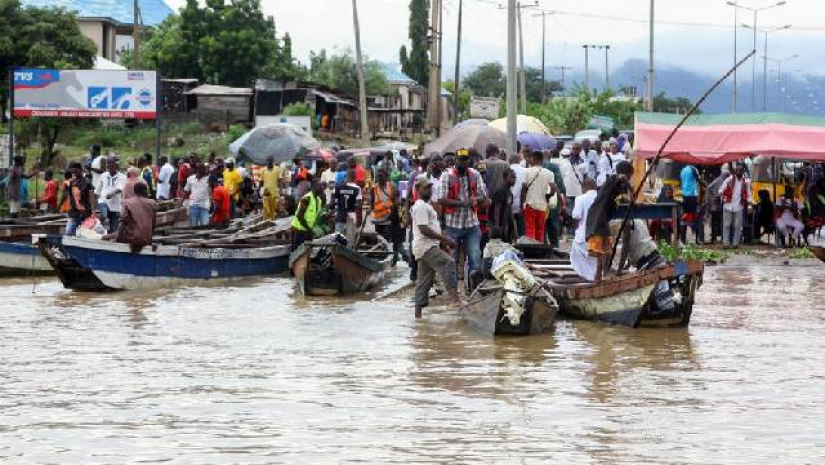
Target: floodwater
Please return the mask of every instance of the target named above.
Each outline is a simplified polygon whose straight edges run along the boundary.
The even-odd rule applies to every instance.
[[[304,300],[288,278],[262,280],[239,288],[203,287],[149,292],[93,295],[64,291],[54,279],[0,281],[0,464],[174,463],[179,464],[375,463],[524,464],[803,464],[825,464],[825,266],[708,267],[689,330],[630,329],[576,321],[560,321],[553,336],[494,339],[477,334],[447,309],[432,309],[416,322],[406,296],[382,298],[376,301]],[[404,281],[399,271],[394,285]]]

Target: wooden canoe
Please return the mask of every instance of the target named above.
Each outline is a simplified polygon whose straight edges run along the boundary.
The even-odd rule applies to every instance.
[[[502,307],[502,303],[506,291],[496,280],[487,280],[471,294],[468,304],[461,309],[462,317],[467,321],[477,330],[488,335],[531,335],[549,332],[553,328],[558,310],[556,302],[549,290],[538,284],[531,291],[527,293],[524,305],[524,311],[517,324],[513,324]]]
[[[564,260],[537,260],[528,262],[528,266],[535,276],[546,281],[546,285],[557,299],[561,311],[573,318],[594,320],[633,327],[645,326],[668,327],[683,327],[689,324],[696,292],[702,283],[703,263],[696,261],[680,261],[659,269],[642,271],[614,276],[599,282],[588,282],[579,277]],[[659,309],[655,292],[663,292],[659,286],[668,287],[678,294],[671,309]]]
[[[364,292],[376,286],[383,280],[392,260],[392,250],[388,242],[378,234],[368,234],[364,233],[356,251],[334,239],[336,235],[332,235],[302,244],[290,255],[290,267],[302,293],[311,296],[326,296]]]

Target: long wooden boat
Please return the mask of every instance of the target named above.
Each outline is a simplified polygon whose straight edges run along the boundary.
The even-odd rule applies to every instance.
[[[808,248],[815,257],[824,262],[825,262],[825,247],[819,246],[809,246]]]
[[[243,229],[235,233],[214,238],[203,238],[202,230],[198,230],[198,238],[185,238],[183,233],[176,235],[175,240],[185,242],[175,245],[169,245],[159,241],[134,253],[127,244],[65,236],[41,236],[38,244],[43,255],[49,262],[66,288],[87,291],[110,290],[133,290],[183,285],[201,284],[260,276],[269,276],[287,271],[290,246],[288,231],[283,225],[270,225],[258,230]]]
[[[538,279],[543,279],[557,300],[561,311],[570,317],[593,320],[633,327],[645,326],[662,327],[683,327],[689,324],[697,290],[702,285],[703,263],[696,261],[679,261],[658,269],[647,270],[610,277],[599,282],[588,282],[578,276],[566,260],[534,260],[528,262],[528,267]],[[662,300],[668,303],[669,308],[660,308],[658,296],[669,293],[668,288],[675,294],[675,298]]]
[[[373,233],[365,233],[361,238],[357,249],[353,250],[341,241],[343,237],[335,234],[302,244],[290,256],[289,265],[302,293],[311,296],[325,296],[363,292],[377,285],[383,280],[390,265],[392,257],[391,245],[381,236]]]
[[[36,237],[42,235],[59,235],[65,230],[67,219],[63,214],[56,214],[24,218],[0,220],[0,271],[7,274],[26,272],[53,272],[52,267],[41,253],[37,243]],[[183,207],[177,208],[173,207],[167,210],[159,211],[156,215],[156,226],[161,227],[173,225],[187,220],[188,216],[187,208]],[[164,206],[169,208],[169,204]]]
[[[489,335],[532,335],[548,332],[553,328],[558,310],[558,306],[551,292],[539,283],[528,292],[524,294],[525,300],[523,305],[524,311],[515,322],[509,318],[504,304],[505,294],[512,291],[507,291],[496,280],[488,279],[471,293],[468,304],[461,309],[462,317],[470,323],[476,330]]]

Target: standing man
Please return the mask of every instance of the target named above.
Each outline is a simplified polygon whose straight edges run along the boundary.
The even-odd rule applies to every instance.
[[[211,205],[212,217],[212,225],[217,229],[224,229],[228,227],[231,219],[231,197],[228,193],[225,187],[220,184],[218,178],[213,175],[209,175],[209,186],[212,192],[212,201]]]
[[[161,166],[158,172],[157,179],[157,200],[167,200],[171,198],[171,183],[175,170],[173,166],[169,162],[167,156],[161,156],[158,161]]]
[[[720,195],[723,205],[723,229],[722,233],[723,243],[723,248],[737,248],[741,241],[744,210],[747,208],[750,189],[749,180],[744,177],[744,166],[740,163],[736,165],[733,175],[729,175],[720,188]],[[731,227],[733,227],[733,235],[731,239]]]
[[[192,174],[197,160],[195,153],[190,153],[188,157],[183,159],[178,163],[177,180],[177,189],[175,195],[175,197],[180,199],[183,198],[187,181]]]
[[[440,279],[446,287],[449,300],[453,306],[460,306],[462,302],[457,289],[456,263],[450,254],[451,249],[455,247],[456,243],[451,237],[442,235],[437,213],[430,203],[432,195],[432,181],[428,176],[420,175],[416,180],[416,186],[418,199],[411,209],[413,236],[412,252],[418,264],[418,276],[415,289],[415,318],[422,318],[422,309],[428,305],[430,289],[434,283],[435,274],[438,273]]]
[[[396,240],[399,235],[394,232],[393,222],[398,220],[392,217],[398,215],[396,207],[398,198],[398,193],[389,180],[387,171],[382,169],[377,172],[376,182],[373,186],[370,198],[370,204],[371,216],[376,232],[382,236],[393,245],[393,255],[392,264],[395,265],[399,256],[400,243]]]
[[[517,153],[510,156],[509,161],[511,170],[515,173],[515,182],[511,188],[512,198],[512,211],[514,217],[516,240],[525,234],[525,225],[521,197],[524,179],[524,168],[521,163],[522,157]]]
[[[583,193],[578,197],[572,212],[572,217],[575,230],[574,240],[571,246],[570,254],[571,266],[578,275],[589,281],[594,281],[598,270],[598,259],[590,255],[586,237],[587,221],[589,210],[597,196],[595,180],[588,178],[582,182],[582,189]]]
[[[187,198],[190,200],[189,207],[189,223],[190,227],[205,226],[209,224],[210,197],[210,190],[209,179],[206,166],[201,162],[197,162],[194,167],[194,174],[190,175],[186,182],[181,202]]]
[[[535,150],[531,155],[531,166],[525,170],[524,183],[521,194],[525,224],[526,235],[536,241],[545,243],[545,227],[547,219],[548,198],[556,193],[555,181],[553,173],[543,167],[543,153]]]
[[[565,187],[565,194],[568,213],[575,207],[576,198],[582,194],[582,179],[571,160],[572,152],[568,149],[563,149],[560,153],[561,157],[557,161],[558,166],[561,173],[561,177]],[[568,231],[572,234],[573,230],[572,228]]]
[[[512,207],[513,203],[513,197],[512,188],[516,182],[516,176],[514,171],[509,167],[502,175],[504,183],[498,189],[492,193],[492,202],[488,210],[489,212],[490,227],[491,231],[496,228],[499,233],[499,238],[504,242],[512,244],[518,239],[515,224]]]
[[[483,175],[485,185],[490,193],[494,193],[505,184],[505,174],[510,168],[508,163],[499,158],[499,149],[495,143],[489,143],[486,148],[486,158],[481,163],[478,168]]]
[[[235,160],[232,158],[228,158],[225,163],[225,169],[223,173],[223,184],[230,196],[230,211],[232,218],[236,218],[236,209],[241,193],[241,189],[243,182],[243,178],[242,176],[235,167]]]
[[[549,244],[554,248],[558,248],[562,232],[562,217],[566,216],[567,211],[566,188],[561,170],[558,163],[560,152],[555,150],[551,152],[544,152],[545,158],[543,162],[543,167],[550,171],[553,175],[557,190],[551,197],[548,203],[548,210],[546,232]]]
[[[680,233],[682,242],[686,244],[687,224],[696,222],[696,218],[698,210],[699,185],[706,186],[704,180],[702,180],[696,167],[692,165],[686,165],[680,172],[681,189],[683,198],[683,203],[682,224]],[[701,230],[697,229],[695,232],[699,241],[703,240]]]
[[[469,262],[468,276],[474,272],[481,270],[481,231],[477,211],[478,207],[486,207],[488,203],[486,185],[478,172],[470,166],[470,159],[468,150],[460,150],[456,159],[456,166],[447,171],[442,178],[440,190],[443,195],[438,203],[444,208],[446,233],[456,244],[463,246]],[[458,253],[458,247],[454,251],[454,259],[457,263]]]
[[[604,185],[608,177],[614,174],[614,168],[613,161],[608,152],[610,148],[610,142],[602,142],[601,151],[598,156],[597,169],[597,185],[600,189]]]
[[[335,231],[346,236],[349,244],[356,239],[355,229],[361,226],[362,218],[362,209],[363,201],[360,187],[354,181],[355,172],[349,169],[345,183],[335,186],[332,198],[331,208],[335,215]]]
[[[69,219],[66,226],[65,235],[74,236],[78,227],[83,221],[94,213],[92,207],[93,187],[86,180],[80,163],[74,162],[69,165],[69,169],[72,175],[72,178],[68,185],[69,211]]]
[[[588,139],[582,140],[581,151],[579,157],[585,164],[587,177],[591,179],[596,180],[598,176],[598,168],[599,154],[592,147],[592,142]]]
[[[324,186],[321,182],[313,182],[310,191],[302,197],[300,201],[292,222],[293,240],[293,251],[307,240],[312,240],[314,236],[314,229],[322,217]]]
[[[8,180],[6,187],[6,198],[9,204],[9,209],[10,217],[14,218],[18,216],[22,208],[22,204],[28,200],[22,196],[22,185],[25,179],[31,178],[37,174],[36,171],[28,175],[24,174],[24,170],[25,160],[23,156],[18,155],[13,158],[13,164],[9,171]]]
[[[107,171],[100,175],[98,179],[98,184],[95,188],[95,193],[98,198],[99,215],[102,222],[107,222],[107,232],[112,233],[118,230],[118,227],[123,199],[123,192],[126,182],[126,176],[122,173],[118,171],[118,163],[114,157],[110,157],[106,163]]]
[[[95,144],[90,147],[89,163],[89,171],[91,175],[91,186],[94,187],[98,185],[100,175],[106,171],[106,158],[102,154],[101,145]]]
[[[261,178],[263,186],[263,220],[273,220],[278,216],[279,194],[279,189],[281,182],[281,167],[274,164],[274,157],[267,158],[267,164],[261,172]]]

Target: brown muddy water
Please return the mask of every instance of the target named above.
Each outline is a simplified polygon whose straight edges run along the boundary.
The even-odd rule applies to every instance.
[[[432,309],[416,322],[406,295],[372,301],[303,299],[288,278],[262,280],[240,287],[206,287],[117,294],[82,294],[63,290],[53,278],[41,279],[33,289],[31,280],[0,279],[0,464],[174,463],[179,464],[377,463],[508,464],[556,463],[563,464],[825,464],[825,266],[708,267],[689,330],[630,329],[577,321],[559,321],[553,335],[516,339],[494,339],[478,335],[447,309]],[[394,284],[405,281],[399,271]]]

